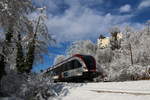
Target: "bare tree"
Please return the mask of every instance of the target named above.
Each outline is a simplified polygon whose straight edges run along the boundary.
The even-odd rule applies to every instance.
[[[69,49],[67,50],[67,54],[70,55],[79,54],[77,53],[82,54],[87,54],[88,55],[89,54],[94,56],[96,52],[96,46],[93,42],[89,40],[84,40],[86,41],[82,40],[84,41],[78,41],[73,43]]]
[[[1,78],[8,72],[7,68],[8,69],[10,70],[10,66],[13,65],[12,61],[15,61],[15,56],[11,56],[10,58],[10,55],[14,55],[15,53],[15,38],[14,38],[16,34],[20,33],[22,29],[20,27],[19,23],[23,23],[23,19],[24,20],[26,19],[25,14],[26,14],[30,11],[32,7],[31,2],[30,0],[1,0],[0,3],[0,28],[3,29],[3,33],[5,38],[4,37],[2,48],[2,52],[0,56],[0,80],[1,82]]]
[[[25,58],[24,63],[25,61],[24,71],[27,73],[31,72],[31,68],[32,69],[34,64],[38,62],[41,62],[43,59],[43,55],[47,54],[48,56],[49,52],[48,50],[49,46],[50,46],[56,42],[55,39],[53,39],[51,35],[48,31],[48,29],[45,23],[46,18],[47,18],[44,12],[45,8],[40,8],[40,14],[38,18],[39,19],[35,19],[28,28],[30,29],[30,32],[27,34],[26,35],[24,40],[23,40],[26,45],[25,51],[26,50]]]
[[[131,64],[133,67],[133,52],[132,54],[133,50],[132,52],[132,46],[130,42],[129,44],[130,56],[131,60]]]
[[[147,34],[150,34],[150,20],[148,20],[146,24],[147,24]]]
[[[120,32],[120,29],[117,27],[112,27],[114,28],[110,29],[110,33],[112,37],[111,36],[110,42],[112,51],[113,50],[118,49],[122,46],[119,45],[121,45],[119,40],[118,37],[117,37]]]

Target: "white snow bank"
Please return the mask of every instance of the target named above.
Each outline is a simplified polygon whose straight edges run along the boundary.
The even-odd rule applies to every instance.
[[[150,81],[134,81],[130,82],[117,82],[99,83],[88,83],[80,87],[70,89],[69,92],[70,93],[66,96],[62,97],[61,96],[62,100],[150,100]],[[59,98],[60,100],[60,97]]]

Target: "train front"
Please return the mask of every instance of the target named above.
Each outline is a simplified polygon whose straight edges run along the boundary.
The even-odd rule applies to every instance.
[[[87,55],[80,55],[79,54],[75,55],[75,56],[80,58],[85,65],[84,67],[83,65],[83,71],[84,69],[83,74],[83,78],[89,80],[93,80],[93,78],[97,77],[99,75],[97,71],[96,70],[96,61],[93,56]]]

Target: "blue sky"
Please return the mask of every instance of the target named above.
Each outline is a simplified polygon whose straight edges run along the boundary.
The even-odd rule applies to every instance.
[[[49,33],[54,35],[54,37],[57,41],[57,45],[49,48],[49,51],[52,55],[49,59],[46,55],[45,58],[44,64],[36,65],[33,70],[36,71],[47,68],[53,64],[53,62],[54,58],[58,55],[65,55],[66,49],[70,46],[72,42],[80,40],[91,40],[95,42],[100,34],[105,34],[107,35],[109,29],[113,26],[120,26],[121,28],[127,26],[131,26],[137,29],[139,29],[143,27],[145,22],[150,19],[150,0],[34,0],[33,2],[35,6],[41,7],[45,6],[48,19],[46,22],[47,25],[49,30]]]

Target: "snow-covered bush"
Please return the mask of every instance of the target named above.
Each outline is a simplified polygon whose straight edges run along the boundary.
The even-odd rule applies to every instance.
[[[1,83],[2,83],[1,91],[0,92],[2,92],[4,96],[6,96],[10,98],[17,98],[17,100],[49,100],[47,99],[51,100],[51,99],[55,98],[60,95],[66,95],[68,92],[67,86],[65,89],[66,84],[60,83],[53,83],[53,82],[50,76],[48,77],[44,77],[40,74],[32,74],[28,75],[24,74],[17,74],[16,72],[12,71],[9,73],[4,77],[3,78]]]
[[[127,74],[132,77],[130,77],[132,81],[133,80],[145,79],[149,78],[150,73],[148,73],[149,67],[147,66],[136,65],[132,66],[128,66],[130,67],[127,69]]]
[[[20,88],[21,91],[20,92],[18,95],[20,97],[26,100],[40,100],[44,99],[46,100],[46,99],[51,97],[55,95],[55,91],[54,93],[52,85],[52,79],[51,81],[50,77],[45,78],[39,75],[34,74],[29,76],[28,75],[27,81],[24,85],[23,83],[22,86]]]
[[[21,85],[26,83],[26,79],[27,75],[21,75],[16,73],[16,72],[11,70],[11,71],[8,72],[10,73],[6,73],[8,74],[4,76],[1,81],[1,91],[4,95],[11,96],[15,95],[19,93],[20,93],[21,89],[20,91],[20,87],[23,86]]]
[[[112,61],[113,57],[114,54],[110,48],[105,48],[107,49],[98,49],[96,52],[95,57],[97,61],[97,63],[102,64],[106,63],[110,63]]]
[[[95,55],[96,51],[96,46],[92,41],[88,40],[81,40],[83,41],[78,41],[73,43],[69,49],[67,51],[67,55],[71,56],[75,54],[82,54],[89,55],[89,54],[93,56]]]

